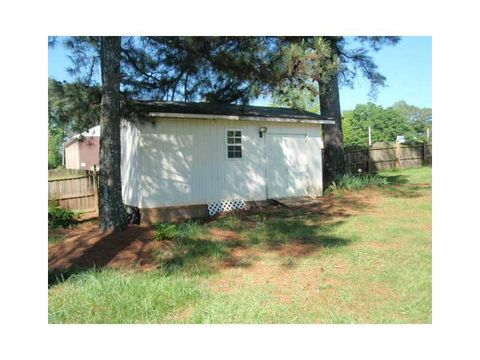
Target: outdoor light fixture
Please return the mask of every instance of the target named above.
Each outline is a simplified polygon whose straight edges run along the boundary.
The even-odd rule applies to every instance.
[[[267,131],[267,127],[260,127],[259,130],[259,137],[262,138],[264,133],[268,132]]]

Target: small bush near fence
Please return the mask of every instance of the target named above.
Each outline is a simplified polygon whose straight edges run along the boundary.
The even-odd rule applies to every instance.
[[[356,190],[368,187],[377,187],[384,186],[388,185],[388,180],[384,177],[378,175],[362,174],[345,174],[345,175],[338,177],[334,180],[330,186],[326,191],[327,193],[336,191],[341,189],[350,190]]]
[[[48,206],[48,229],[52,229],[60,227],[68,227],[76,223],[76,217],[74,212],[70,210],[63,208],[53,204]]]

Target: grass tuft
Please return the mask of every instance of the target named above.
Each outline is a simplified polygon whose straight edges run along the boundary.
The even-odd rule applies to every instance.
[[[168,276],[161,272],[141,273],[126,272],[109,270],[89,271],[71,276],[68,281],[52,289],[49,298],[49,323],[148,323],[169,322],[169,318],[173,313],[190,305],[200,298],[201,293],[194,278],[189,278],[178,276],[174,277]]]
[[[189,221],[180,224],[170,223],[159,223],[155,225],[155,234],[154,238],[157,240],[182,239],[199,239],[203,237],[207,236],[208,233],[204,227],[197,222]]]

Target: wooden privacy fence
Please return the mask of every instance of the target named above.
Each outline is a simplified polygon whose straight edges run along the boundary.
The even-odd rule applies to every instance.
[[[65,209],[79,210],[91,212],[98,212],[98,182],[99,176],[96,170],[91,171],[87,170],[77,170],[73,172],[66,172],[61,175],[53,171],[49,171],[48,188],[48,195],[49,203],[54,202]]]
[[[394,144],[382,143],[372,145],[367,149],[346,151],[345,156],[347,171],[355,173],[360,169],[364,172],[373,172],[395,168],[402,168],[415,167],[425,165],[431,165],[432,161],[432,145],[427,143],[421,144],[402,144],[398,143]]]

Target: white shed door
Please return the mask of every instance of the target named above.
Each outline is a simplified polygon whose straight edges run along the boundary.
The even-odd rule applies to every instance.
[[[266,139],[267,143],[266,152],[267,198],[277,198],[297,196],[303,196],[307,194],[307,186],[308,182],[307,167],[308,156],[307,151],[308,147],[306,135],[280,134],[267,134]]]

